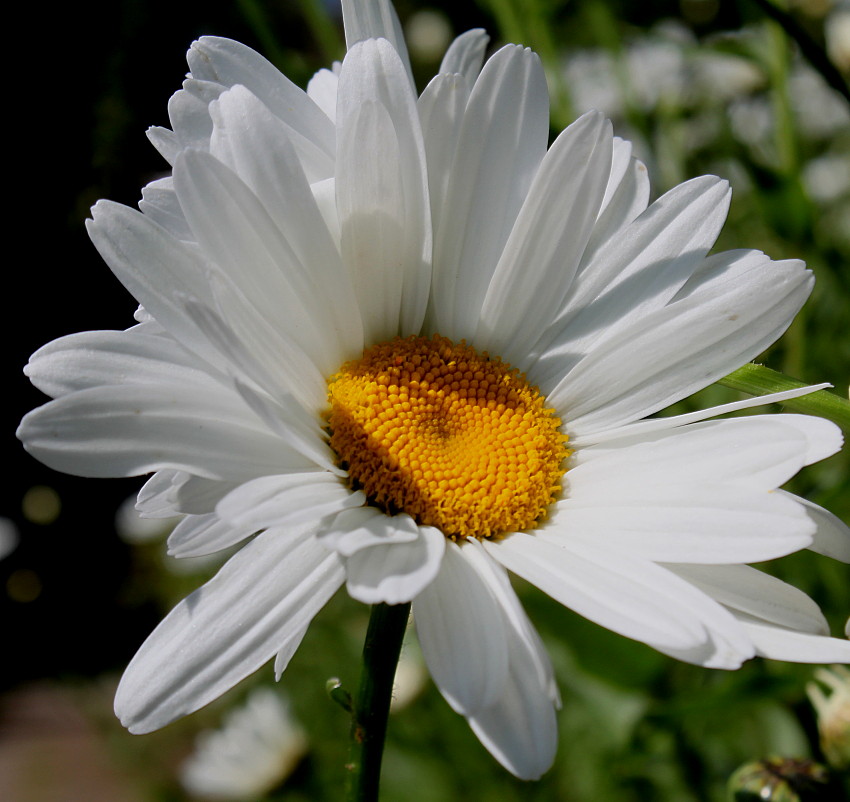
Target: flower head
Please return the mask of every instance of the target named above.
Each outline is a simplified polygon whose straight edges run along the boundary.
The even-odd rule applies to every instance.
[[[837,769],[850,768],[850,670],[840,665],[829,669],[823,668],[816,671],[813,678],[819,682],[809,682],[807,692],[817,714],[822,749],[831,766]],[[825,694],[823,689],[819,683],[829,689],[829,694]]]
[[[363,603],[411,601],[424,658],[440,690],[497,759],[520,778],[539,777],[555,757],[558,695],[550,662],[507,577],[510,570],[587,618],[684,661],[731,669],[755,655],[810,662],[850,660],[850,643],[830,637],[820,609],[802,592],[747,565],[805,548],[850,560],[849,531],[828,512],[776,489],[802,467],[837,451],[842,439],[832,423],[796,414],[712,421],[708,418],[765,401],[743,402],[678,417],[645,419],[751,360],[782,334],[812,289],[804,264],[745,249],[708,255],[723,224],[730,194],[726,182],[707,176],[678,186],[650,205],[646,170],[598,112],[583,115],[548,147],[548,101],[543,69],[532,51],[507,45],[482,64],[487,37],[468,31],[452,43],[434,80],[416,97],[399,26],[389,3],[344,2],[348,51],[341,65],[317,74],[303,93],[250,48],[206,36],[189,50],[190,76],[168,106],[173,129],[153,129],[149,137],[173,166],[173,175],[145,187],[140,212],[101,200],[88,229],[103,258],[141,304],[137,325],[123,332],[89,332],[56,340],[33,355],[27,375],[55,399],[26,417],[19,434],[32,454],[57,469],[90,476],[153,475],[139,494],[138,509],[151,516],[185,515],[168,540],[173,556],[197,556],[245,542],[214,578],[173,610],[141,647],[119,686],[115,710],[132,732],[149,732],[208,703],[272,657],[281,674],[313,618],[340,586]]]
[[[307,751],[307,737],[303,728],[293,716],[288,702],[278,693],[268,688],[258,688],[251,693],[244,705],[230,712],[219,730],[205,731],[198,736],[195,751],[183,765],[181,772],[181,782],[188,792],[211,799],[230,800],[243,800],[265,795],[289,776]]]

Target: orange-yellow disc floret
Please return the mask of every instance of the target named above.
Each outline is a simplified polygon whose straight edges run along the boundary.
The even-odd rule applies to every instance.
[[[548,507],[559,494],[568,450],[554,410],[545,407],[543,396],[509,365],[435,334],[432,338],[418,337],[398,338],[365,349],[362,358],[347,363],[328,380],[330,445],[349,474],[352,487],[364,490],[370,502],[391,514],[406,512],[420,524],[438,527],[450,538],[491,537],[533,527],[546,516]]]

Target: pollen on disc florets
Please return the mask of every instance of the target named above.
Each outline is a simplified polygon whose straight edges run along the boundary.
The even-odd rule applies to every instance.
[[[347,363],[328,380],[330,444],[343,467],[347,469],[352,487],[363,490],[371,503],[391,514],[406,512],[420,524],[438,527],[450,538],[492,537],[532,527],[546,517],[547,509],[559,493],[568,450],[554,410],[545,407],[544,398],[517,370],[466,345],[435,335],[430,338],[414,336],[396,339],[366,348],[361,358]]]

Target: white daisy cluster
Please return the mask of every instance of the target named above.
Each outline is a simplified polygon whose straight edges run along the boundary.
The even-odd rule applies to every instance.
[[[107,264],[143,306],[127,331],[86,332],[56,340],[34,354],[26,373],[52,400],[26,417],[18,434],[34,456],[57,469],[85,476],[153,475],[139,494],[138,509],[151,517],[185,515],[168,540],[174,557],[199,556],[243,543],[213,579],[175,607],[137,652],[119,686],[115,710],[131,732],[148,732],[200,708],[272,658],[280,676],[316,614],[341,586],[365,604],[411,602],[424,660],[443,695],[501,764],[521,778],[538,778],[554,760],[559,699],[549,657],[509,582],[510,570],[590,620],[681,660],[731,670],[755,655],[805,662],[850,662],[850,642],[831,637],[819,607],[801,591],[747,565],[807,549],[850,562],[850,531],[827,511],[777,489],[801,468],[840,449],[841,433],[824,419],[788,414],[710,421],[716,415],[801,394],[798,390],[675,417],[648,417],[753,359],[783,333],[812,290],[813,279],[802,263],[743,249],[709,255],[726,217],[730,188],[711,175],[688,181],[650,204],[646,170],[599,112],[583,115],[548,147],[548,94],[540,59],[529,49],[508,45],[483,62],[488,37],[478,29],[456,38],[422,96],[416,96],[399,23],[389,2],[343,2],[348,51],[341,65],[317,73],[304,93],[254,51],[233,41],[205,36],[188,50],[190,75],[168,104],[172,129],[153,129],[149,136],[174,170],[144,189],[140,212],[104,200],[95,205],[88,231]]]
[[[288,700],[270,688],[261,687],[253,690],[242,706],[229,712],[218,730],[201,732],[197,738],[195,750],[181,768],[181,783],[190,794],[216,800],[245,800],[263,796],[281,784],[292,772],[308,751],[307,733],[292,714]]]

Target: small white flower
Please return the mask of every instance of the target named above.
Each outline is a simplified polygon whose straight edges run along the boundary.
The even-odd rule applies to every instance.
[[[822,419],[790,414],[712,421],[707,418],[762,403],[755,399],[678,417],[646,419],[755,357],[782,334],[812,289],[812,276],[798,260],[774,262],[756,250],[709,253],[725,220],[730,188],[714,176],[688,181],[649,205],[647,171],[599,113],[586,113],[548,147],[548,93],[540,61],[530,50],[507,45],[482,65],[486,35],[472,30],[455,40],[431,83],[417,99],[398,22],[389,3],[343,2],[348,52],[339,70],[319,72],[303,93],[256,53],[230,40],[204,37],[189,50],[190,76],[168,105],[173,130],[154,129],[149,136],[173,166],[173,175],[145,188],[140,213],[102,200],[88,231],[105,260],[143,306],[139,325],[124,332],[89,332],[56,340],[32,356],[27,375],[54,400],[27,416],[18,432],[32,454],[57,469],[94,477],[154,473],[139,497],[143,513],[186,515],[168,540],[172,555],[195,557],[246,542],[213,579],[176,607],[142,646],[121,680],[115,710],[133,733],[154,730],[214,699],[273,657],[280,676],[318,610],[341,586],[365,604],[411,602],[425,662],[444,696],[499,761],[520,778],[538,778],[555,758],[558,694],[547,653],[509,583],[508,569],[592,621],[692,664],[732,669],[755,655],[809,662],[850,661],[850,643],[829,637],[824,616],[804,593],[747,565],[807,548],[850,561],[850,532],[828,512],[777,489],[805,465],[834,453],[842,445],[838,428]]]
[[[20,540],[20,536],[16,525],[12,520],[4,517],[0,517],[0,560],[15,550]]]
[[[291,712],[288,700],[269,688],[259,688],[252,691],[243,706],[228,713],[220,729],[199,733],[194,752],[183,765],[180,776],[184,788],[191,794],[211,799],[242,801],[264,795],[282,783],[291,773],[307,752],[308,745],[306,733]]]

